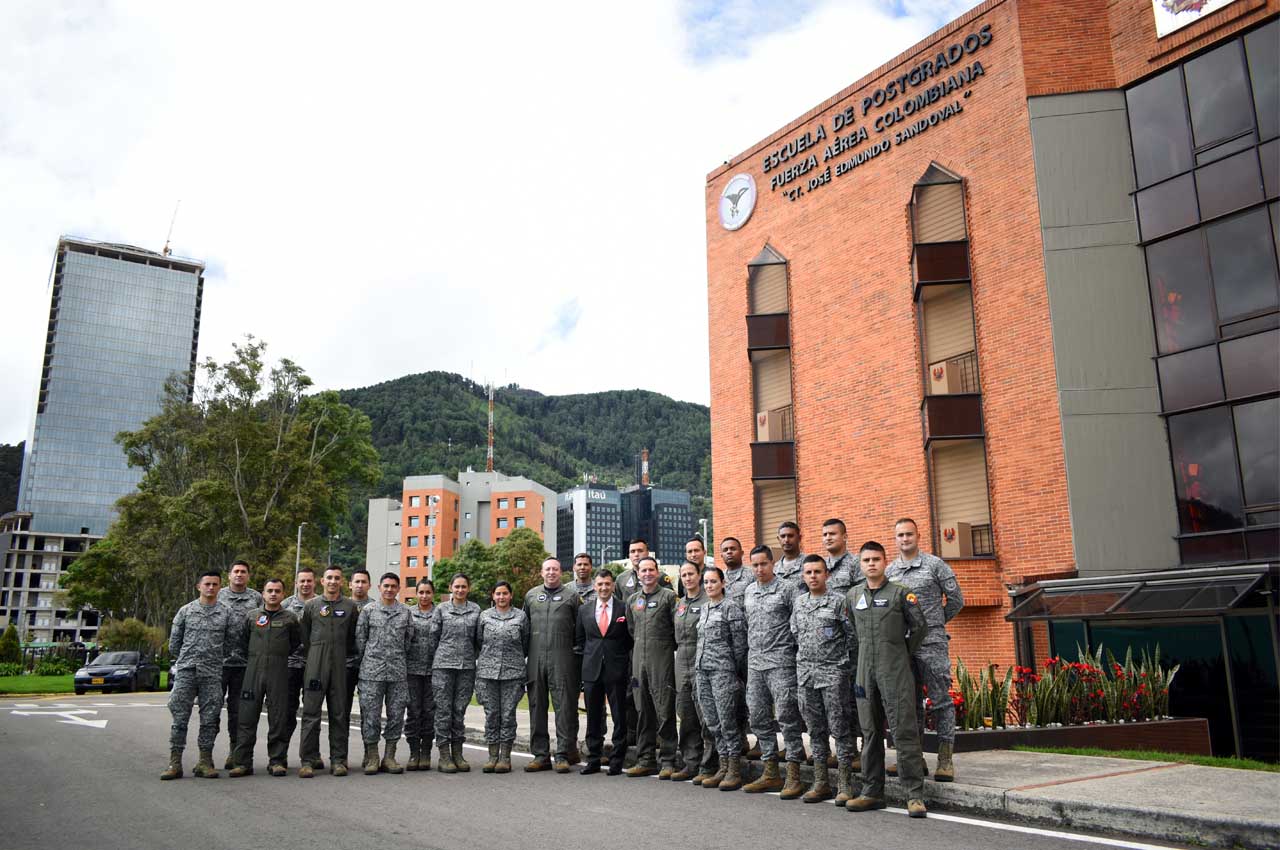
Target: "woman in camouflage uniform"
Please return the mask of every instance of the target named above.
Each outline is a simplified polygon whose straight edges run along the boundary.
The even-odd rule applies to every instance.
[[[724,573],[717,567],[707,567],[703,574],[703,586],[708,598],[700,614],[694,663],[696,679],[695,694],[702,709],[704,723],[714,739],[720,762],[719,771],[701,782],[701,787],[732,791],[742,787],[741,762],[741,736],[736,707],[740,699],[747,658],[747,640],[745,615],[741,607],[726,597]]]
[[[481,769],[487,773],[507,773],[511,771],[510,754],[517,730],[516,709],[524,690],[530,633],[529,619],[523,611],[512,606],[513,590],[508,581],[499,581],[491,592],[494,606],[482,612],[479,621],[479,641],[481,646],[477,666],[476,694],[485,711],[485,737],[490,757]]]
[[[443,773],[467,772],[471,768],[462,756],[465,727],[465,712],[474,689],[477,657],[479,652],[479,620],[481,611],[477,604],[467,600],[471,583],[466,575],[458,573],[450,581],[450,600],[437,606],[430,628],[431,651],[433,655],[432,680],[436,710],[436,736],[439,752],[438,770]]]

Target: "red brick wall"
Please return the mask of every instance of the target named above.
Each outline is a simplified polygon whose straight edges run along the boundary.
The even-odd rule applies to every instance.
[[[1239,0],[1206,16],[1200,20],[1161,39],[1157,39],[1150,0],[1109,0],[1109,15],[1118,87],[1125,87],[1137,80],[1266,19],[1280,11],[1280,0]]]
[[[1115,88],[1115,73],[1109,33],[1107,0],[1077,0],[1068,4],[1057,0],[1017,0],[1018,13],[1028,96]],[[1148,6],[1147,17],[1152,17]]]

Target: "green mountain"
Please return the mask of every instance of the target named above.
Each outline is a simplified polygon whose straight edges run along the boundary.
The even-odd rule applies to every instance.
[[[15,509],[17,504],[19,485],[23,461],[24,441],[15,445],[5,444],[0,444],[0,515]]]
[[[495,468],[508,475],[523,475],[561,492],[591,476],[601,483],[623,486],[635,483],[635,457],[642,448],[649,448],[651,483],[691,492],[695,517],[710,516],[710,409],[639,389],[550,397],[513,384],[495,390]],[[376,492],[365,496],[399,495],[403,476],[442,473],[452,476],[466,468],[484,469],[487,438],[487,395],[484,387],[454,373],[429,372],[402,377],[369,387],[339,391],[342,401],[364,412],[372,421],[372,440],[383,461],[384,477]],[[347,565],[364,559],[366,504],[363,496],[353,500],[350,520],[334,547],[334,560]]]

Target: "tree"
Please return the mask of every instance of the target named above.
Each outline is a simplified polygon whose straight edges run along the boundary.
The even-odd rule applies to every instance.
[[[21,663],[22,659],[20,640],[15,626],[11,622],[0,636],[0,663]]]
[[[312,381],[297,364],[285,359],[269,369],[263,359],[266,344],[250,336],[224,365],[207,359],[194,400],[188,401],[185,381],[175,377],[167,386],[161,412],[134,431],[117,435],[131,466],[141,469],[144,476],[136,491],[117,501],[119,516],[102,542],[73,566],[69,587],[71,601],[100,605],[117,618],[136,617],[151,625],[166,625],[178,605],[192,597],[198,574],[242,558],[260,567],[279,563],[293,544],[298,526],[307,522],[305,539],[314,545],[347,509],[351,491],[371,487],[380,477],[379,459],[371,443],[369,418],[341,402],[333,391],[306,395]],[[254,571],[259,582],[266,578],[266,568]]]
[[[445,600],[449,595],[449,585],[453,576],[459,572],[468,577],[471,585],[469,598],[483,607],[487,606],[493,584],[498,580],[497,567],[493,551],[481,541],[473,538],[464,542],[454,555],[436,562],[433,568],[434,581],[438,599]]]
[[[536,532],[526,527],[517,529],[500,541],[494,547],[494,558],[500,578],[508,581],[513,585],[516,602],[522,601],[528,590],[541,582],[541,564],[549,556],[544,547],[543,542]]]
[[[164,643],[165,635],[163,629],[148,626],[137,618],[129,618],[122,620],[106,620],[97,633],[97,641],[103,650],[133,650],[145,652],[158,652]]]

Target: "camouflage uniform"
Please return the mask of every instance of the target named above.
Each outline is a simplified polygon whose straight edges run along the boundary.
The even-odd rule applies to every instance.
[[[539,584],[528,591],[524,599],[523,612],[528,617],[529,639],[526,677],[531,728],[530,750],[535,758],[547,759],[551,752],[547,710],[554,704],[556,732],[555,757],[566,761],[571,751],[576,750],[579,727],[577,709],[581,662],[573,651],[577,611],[582,604],[576,592],[562,585],[552,589]]]
[[[837,558],[827,555],[823,555],[829,569],[827,585],[828,594],[846,595],[854,586],[863,581],[863,577],[857,555],[847,551]],[[852,690],[847,701],[849,707],[848,724],[856,739],[860,728],[857,713],[858,705]],[[856,668],[856,656],[853,662]],[[803,592],[807,592],[806,586]]]
[[[698,641],[698,628],[702,610],[707,604],[707,597],[700,591],[696,596],[684,598],[677,604],[674,623],[677,649],[675,659],[676,696],[675,708],[678,722],[678,746],[686,771],[712,775],[719,766],[714,738],[703,722],[702,712],[695,692],[696,680],[694,665]]]
[[[436,606],[431,621],[430,633],[431,653],[433,658],[432,681],[436,711],[436,741],[441,750],[453,743],[461,744],[465,736],[465,712],[474,690],[479,642],[478,626],[481,610],[476,603],[469,601],[462,607],[449,601]]]
[[[755,583],[753,571],[749,566],[742,566],[734,570],[725,570],[724,596],[742,608],[746,589]],[[746,735],[750,724],[745,696],[746,690],[746,674],[744,666],[739,689],[736,713],[737,726],[739,730],[739,740],[742,752],[747,752],[747,740]]]
[[[737,715],[737,706],[741,699],[748,651],[745,615],[739,606],[725,598],[718,603],[706,603],[699,615],[696,650],[693,665],[696,671],[696,696],[701,707],[704,725],[713,737],[719,755],[722,759],[739,756],[742,734]]]
[[[406,660],[408,692],[408,705],[405,735],[412,749],[421,746],[429,761],[430,746],[434,737],[435,713],[434,694],[432,688],[430,645],[430,625],[435,609],[434,605],[427,611],[421,611],[416,605],[411,611],[415,637]]]
[[[349,716],[354,703],[354,696],[360,673],[360,661],[359,654],[354,651],[347,656],[346,663],[347,670],[346,681],[347,711]],[[366,607],[374,601],[372,597],[365,597],[364,599],[358,600],[351,598],[356,610],[357,615]]]
[[[303,669],[305,665],[304,647],[300,644],[296,651],[288,658],[289,684],[287,716],[288,730],[287,738],[292,739],[298,724],[298,714],[303,686]],[[295,594],[283,599],[282,608],[294,614],[300,624],[307,600],[303,600]]]
[[[963,607],[963,596],[954,572],[941,558],[919,551],[913,561],[905,562],[900,555],[886,569],[886,578],[912,589],[929,626],[928,636],[913,654],[917,685],[917,719],[921,732],[925,729],[925,698],[927,694],[930,705],[929,712],[934,716],[939,743],[955,743],[955,707],[950,694],[952,679],[948,645],[950,640],[945,627]]]
[[[376,744],[383,733],[381,719],[384,703],[386,712],[385,741],[389,744],[398,742],[402,735],[408,696],[406,660],[416,635],[409,608],[396,600],[390,606],[380,603],[366,606],[360,613],[356,629],[356,647],[360,660],[360,695],[362,739],[366,745]]]
[[[797,642],[797,678],[800,709],[810,732],[814,761],[825,760],[829,754],[828,735],[834,738],[840,764],[849,765],[856,753],[853,734],[848,724],[854,649],[853,626],[844,595],[828,592],[816,598],[809,593],[796,597],[789,626]]]
[[[330,753],[331,760],[346,762],[349,732],[349,715],[346,659],[355,652],[355,629],[358,611],[352,600],[344,597],[331,601],[321,597],[312,598],[305,606],[302,621],[302,630],[306,659],[304,675],[301,758],[305,765],[320,759],[319,741],[322,705],[327,705]]]
[[[528,616],[520,609],[512,608],[504,613],[493,607],[481,612],[478,626],[480,649],[477,665],[476,691],[485,712],[485,740],[490,745],[514,742],[517,729],[516,712],[518,703],[523,693],[526,676],[526,657],[530,641],[530,628]]]
[[[251,768],[259,721],[265,701],[268,713],[268,760],[271,765],[286,765],[288,746],[292,729],[288,712],[291,704],[288,695],[290,675],[288,664],[293,653],[302,646],[301,625],[293,613],[282,608],[274,612],[263,607],[250,612],[246,618],[247,628],[242,639],[241,649],[248,661],[240,693],[239,724],[233,760],[237,765]]]
[[[757,735],[763,761],[777,760],[777,730],[781,727],[788,761],[797,763],[803,759],[802,725],[797,700],[796,661],[796,642],[789,626],[796,589],[794,584],[786,584],[776,578],[764,586],[757,581],[748,586],[744,596],[748,641],[748,673],[746,699],[752,731]]]
[[[911,656],[928,634],[928,625],[913,593],[904,586],[889,581],[873,591],[863,581],[848,593],[847,599],[854,624],[857,662],[855,689],[864,743],[862,765],[865,797],[884,798],[884,728],[887,723],[897,746],[899,776],[909,799],[922,799],[925,767],[915,709],[915,685],[912,673]]]
[[[781,556],[775,565],[775,576],[787,582],[793,582],[807,593],[807,587],[803,584],[802,571],[803,560],[807,555],[801,551],[793,560]]]
[[[228,720],[229,749],[234,753],[239,727],[239,706],[247,660],[242,647],[247,633],[249,613],[263,605],[263,598],[258,591],[248,587],[239,593],[228,587],[223,587],[218,594],[218,602],[228,607],[236,615],[232,619],[234,632],[223,667],[222,677]]]
[[[634,701],[637,709],[637,766],[650,767],[655,766],[655,746],[663,768],[673,768],[676,754],[675,677],[673,655],[675,651],[674,618],[677,601],[675,591],[659,585],[651,593],[639,592],[630,598],[627,619],[629,630],[634,642],[632,652],[632,681]]]
[[[172,717],[170,749],[180,752],[184,750],[190,716],[194,703],[198,700],[200,707],[198,750],[212,751],[217,736],[223,702],[223,670],[229,647],[240,631],[232,621],[235,616],[231,609],[219,603],[205,607],[197,598],[180,608],[174,618],[169,640],[174,680],[168,704]]]
[[[594,602],[596,598],[596,593],[594,587],[594,580],[590,580],[584,585],[575,581],[569,585],[570,589],[576,592],[581,602],[585,603],[590,602]]]

